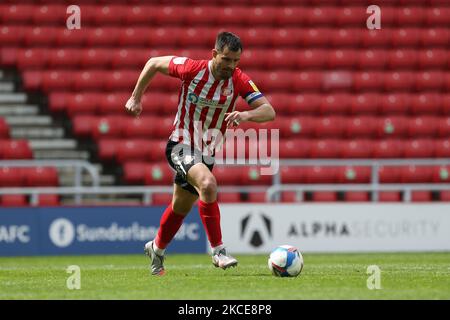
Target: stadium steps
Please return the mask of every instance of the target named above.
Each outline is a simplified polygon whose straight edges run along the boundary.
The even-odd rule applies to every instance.
[[[0,117],[4,118],[10,129],[10,137],[13,139],[27,139],[33,152],[33,158],[39,160],[53,159],[64,160],[83,160],[90,161],[91,155],[89,151],[81,149],[77,141],[66,134],[66,129],[63,124],[59,123],[50,115],[45,113],[43,108],[37,103],[29,103],[32,97],[24,93],[15,91],[20,91],[20,85],[16,86],[15,83],[21,83],[16,79],[19,79],[18,74],[10,70],[7,72],[0,70]],[[74,174],[74,168],[58,168],[60,186],[73,186],[75,177]],[[115,175],[107,174],[102,174],[103,168],[102,164],[95,164],[100,175],[100,184],[104,186],[114,185],[116,181]],[[82,184],[88,186],[92,184],[92,177],[87,173],[83,173],[82,178]]]

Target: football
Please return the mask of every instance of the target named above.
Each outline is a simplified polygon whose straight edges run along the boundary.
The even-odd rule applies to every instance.
[[[298,276],[301,272],[304,264],[302,255],[297,248],[289,245],[281,245],[274,249],[271,253],[268,260],[268,265],[273,275],[280,277],[294,277]]]

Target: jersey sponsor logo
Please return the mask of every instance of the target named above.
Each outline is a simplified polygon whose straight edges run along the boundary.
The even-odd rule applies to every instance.
[[[188,101],[189,101],[194,104],[197,104],[199,100],[199,97],[194,93],[189,93],[188,96]]]
[[[177,65],[179,65],[184,64],[187,59],[187,57],[177,57],[173,59],[173,63]]]
[[[249,83],[252,88],[257,92],[259,92],[259,90],[252,80],[249,80]]]

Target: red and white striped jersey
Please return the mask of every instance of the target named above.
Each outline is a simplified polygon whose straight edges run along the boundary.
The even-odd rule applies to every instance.
[[[170,137],[172,141],[182,142],[189,145],[194,145],[195,140],[197,144],[199,138],[203,140],[203,144],[208,145],[214,149],[220,145],[223,141],[215,141],[216,133],[218,129],[224,137],[226,129],[225,114],[234,111],[236,101],[239,95],[249,104],[263,95],[248,76],[237,67],[235,70],[232,77],[226,80],[216,80],[211,71],[212,60],[194,60],[184,57],[175,57],[170,61],[169,68],[169,75],[181,79],[182,83],[179,94],[178,110],[175,118],[173,131]],[[207,140],[205,137],[207,133],[209,134]]]

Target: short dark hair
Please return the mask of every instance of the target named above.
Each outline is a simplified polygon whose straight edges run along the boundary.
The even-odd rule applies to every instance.
[[[243,50],[242,45],[240,38],[236,35],[230,32],[220,32],[217,36],[215,45],[215,49],[219,51],[223,51],[226,45],[230,51],[235,51],[235,52],[240,50],[242,51]]]

